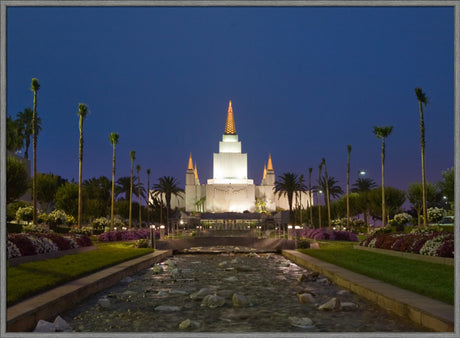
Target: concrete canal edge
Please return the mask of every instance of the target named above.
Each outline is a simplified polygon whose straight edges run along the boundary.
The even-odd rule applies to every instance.
[[[428,329],[439,332],[454,332],[454,325],[455,311],[454,306],[411,292],[348,270],[326,262],[317,259],[294,250],[282,250],[283,256],[299,265],[318,272],[328,278],[334,283],[351,291],[369,300],[390,312],[398,315]]]
[[[7,332],[26,332],[34,329],[39,320],[43,320],[54,321],[55,317],[66,310],[73,308],[83,299],[89,296],[112,286],[125,277],[130,276],[172,255],[172,250],[159,251],[130,260],[121,263],[79,279],[70,282],[23,301],[19,303],[7,308]]]

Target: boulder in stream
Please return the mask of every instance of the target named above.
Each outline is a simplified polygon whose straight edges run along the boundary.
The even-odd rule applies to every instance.
[[[195,329],[200,327],[200,322],[191,320],[190,319],[186,319],[179,324],[179,328],[183,330],[191,329]]]
[[[234,293],[232,297],[232,302],[234,307],[244,307],[248,305],[249,303],[249,302],[246,296],[240,294]]]
[[[43,320],[39,320],[34,330],[34,332],[56,332],[56,329],[54,324],[50,322]]]
[[[301,293],[297,294],[300,303],[314,303],[315,301],[314,296],[312,294],[308,293]]]
[[[332,298],[327,302],[319,306],[318,309],[321,310],[329,311],[334,310],[340,310],[341,308],[341,303],[339,299],[334,297],[335,298]]]
[[[217,295],[211,294],[204,297],[202,302],[201,305],[203,307],[215,308],[223,306],[225,303],[225,298],[219,296]]]
[[[191,294],[190,297],[193,300],[201,300],[206,296],[212,293],[210,289],[208,288],[203,288],[196,292]]]
[[[310,318],[306,317],[290,317],[288,318],[291,325],[292,326],[306,329],[313,328],[313,322]]]

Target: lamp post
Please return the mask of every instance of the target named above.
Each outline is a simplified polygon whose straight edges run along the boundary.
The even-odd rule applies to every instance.
[[[150,225],[150,233],[151,247],[154,249],[156,249],[155,236],[155,225],[151,224],[153,225]]]
[[[165,227],[166,226],[162,225],[160,227],[160,240],[164,240],[165,231]]]

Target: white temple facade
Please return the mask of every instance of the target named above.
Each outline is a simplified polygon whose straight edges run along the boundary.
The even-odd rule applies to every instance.
[[[193,166],[192,156],[190,153],[186,174],[185,197],[180,204],[179,198],[177,207],[185,207],[186,212],[242,212],[246,211],[253,212],[262,210],[270,212],[280,209],[289,210],[289,206],[286,197],[275,195],[274,189],[275,183],[275,174],[270,154],[264,169],[263,178],[260,185],[256,186],[253,180],[248,178],[247,154],[242,152],[242,146],[236,133],[232,104],[230,100],[228,110],[225,131],[219,144],[219,153],[213,153],[213,178],[207,180],[207,184],[200,184],[196,166]],[[303,192],[300,199],[303,209],[313,204],[308,192]]]

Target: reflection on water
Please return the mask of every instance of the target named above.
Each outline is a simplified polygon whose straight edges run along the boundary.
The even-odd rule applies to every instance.
[[[226,254],[177,255],[138,274],[124,279],[117,285],[89,298],[80,306],[62,315],[69,323],[74,331],[95,332],[107,331],[118,332],[333,332],[422,331],[422,329],[386,312],[356,295],[344,291],[321,276],[299,281],[299,275],[308,275],[309,271],[276,254]],[[357,308],[322,311],[317,308],[335,297],[343,304],[355,304]],[[310,293],[313,303],[303,303],[299,301],[298,293]],[[240,303],[234,306],[235,296]]]

